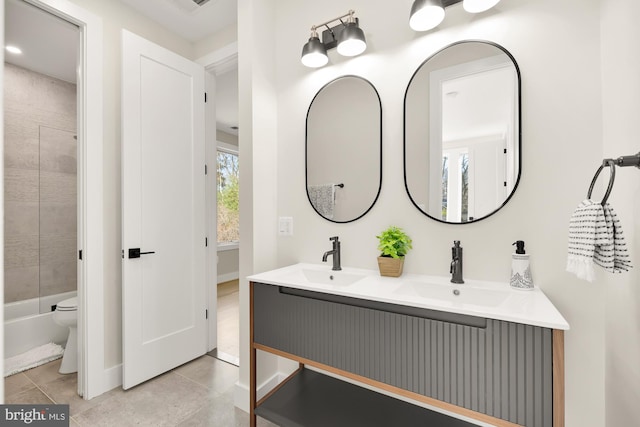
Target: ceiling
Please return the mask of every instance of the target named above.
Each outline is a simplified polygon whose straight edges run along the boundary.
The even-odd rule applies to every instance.
[[[20,56],[5,52],[5,61],[36,72],[70,82],[76,83],[77,55],[79,36],[77,27],[49,13],[43,11],[21,0],[5,0],[5,44],[19,46],[23,52]],[[237,19],[237,0],[209,0],[200,7],[192,0],[120,0],[179,36],[193,42],[215,33],[235,23]],[[237,130],[231,129],[238,124],[238,114],[237,67],[217,76],[218,83],[216,97],[217,120],[219,129],[237,136]]]
[[[166,28],[191,42],[196,42],[237,22],[237,0],[209,0],[199,6],[192,0],[120,0]]]
[[[79,35],[77,27],[69,23],[20,0],[5,0],[5,46],[13,45],[19,47],[23,53],[18,55],[5,52],[5,61],[9,63],[69,82],[76,83],[77,51],[79,43]]]

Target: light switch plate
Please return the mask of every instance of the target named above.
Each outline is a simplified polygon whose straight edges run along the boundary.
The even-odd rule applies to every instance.
[[[279,236],[293,236],[293,217],[279,217],[278,232]]]

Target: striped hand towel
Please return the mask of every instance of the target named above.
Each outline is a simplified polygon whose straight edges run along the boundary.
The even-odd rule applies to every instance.
[[[597,250],[596,255],[595,262],[606,270],[612,273],[618,273],[626,271],[632,268],[629,254],[628,253],[620,222],[613,208],[606,202],[603,208],[608,231],[609,234],[613,234],[613,258],[609,257],[605,257],[605,253],[600,258]]]
[[[602,205],[598,202],[587,199],[580,203],[570,219],[567,267],[567,271],[576,274],[578,278],[592,282],[595,278],[594,263],[613,273],[627,271],[631,266],[620,224],[615,213],[609,204]]]

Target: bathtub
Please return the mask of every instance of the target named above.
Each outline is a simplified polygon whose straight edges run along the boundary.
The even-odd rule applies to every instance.
[[[23,353],[40,345],[54,342],[64,346],[68,335],[68,329],[57,325],[53,320],[53,313],[52,306],[63,300],[76,296],[76,291],[44,297],[4,304],[4,359]]]

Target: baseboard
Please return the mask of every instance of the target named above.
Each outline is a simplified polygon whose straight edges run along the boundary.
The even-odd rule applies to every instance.
[[[104,375],[103,382],[104,388],[103,393],[109,391],[122,385],[122,380],[123,368],[121,363],[117,365],[104,370]]]
[[[249,390],[248,386],[243,384],[239,381],[235,383],[234,392],[234,405],[238,408],[245,412],[250,413]]]
[[[233,280],[239,279],[239,273],[240,272],[237,271],[233,272],[220,275],[217,276],[217,282],[218,284],[226,282]]]
[[[249,395],[249,387],[239,381],[235,383],[234,396],[234,403],[236,407],[248,413],[250,408]],[[259,400],[263,397],[276,386],[287,378],[287,375],[281,373],[277,373],[259,386],[257,390],[257,400]]]

